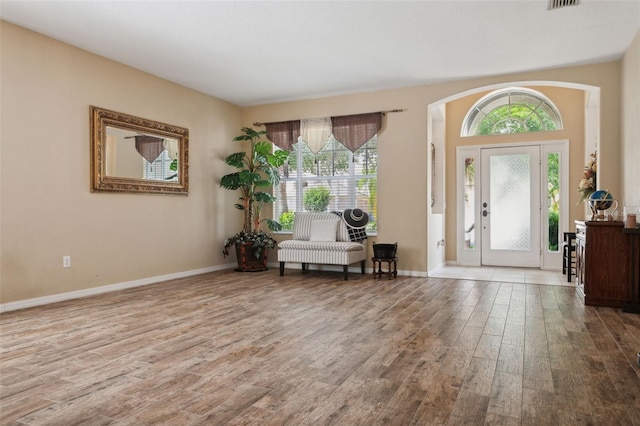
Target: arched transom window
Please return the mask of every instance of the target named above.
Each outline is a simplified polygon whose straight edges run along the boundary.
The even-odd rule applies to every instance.
[[[476,136],[558,130],[563,128],[560,114],[554,104],[545,96],[541,93],[531,89],[519,87],[511,87],[489,93],[479,100],[468,112],[463,122],[461,136]]]

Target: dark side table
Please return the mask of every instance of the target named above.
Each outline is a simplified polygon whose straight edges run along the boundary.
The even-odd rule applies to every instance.
[[[381,258],[373,257],[371,258],[373,265],[373,274],[374,278],[381,278],[383,274],[387,275],[390,280],[392,276],[395,279],[397,276],[397,257],[389,258]],[[387,264],[387,271],[382,271],[382,265],[385,261]]]

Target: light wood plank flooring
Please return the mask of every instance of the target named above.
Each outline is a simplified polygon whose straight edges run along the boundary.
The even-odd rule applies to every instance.
[[[35,308],[1,314],[0,424],[10,425],[109,425],[169,424],[174,425],[360,425],[503,424],[512,425],[601,424],[640,425],[640,372],[636,364],[636,353],[640,351],[640,316],[609,308],[584,307],[572,287],[446,278],[420,278],[374,279],[369,275],[351,274],[349,281],[342,281],[342,273],[289,270],[280,278],[276,269],[261,273],[218,272]]]

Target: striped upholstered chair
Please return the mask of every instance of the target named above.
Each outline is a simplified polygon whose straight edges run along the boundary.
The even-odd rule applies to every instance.
[[[303,272],[307,270],[309,264],[343,265],[344,280],[348,280],[348,266],[360,261],[362,274],[365,274],[365,261],[367,257],[367,248],[366,241],[358,242],[351,241],[348,229],[341,217],[333,213],[296,212],[294,222],[292,239],[283,241],[278,244],[278,260],[280,264],[280,275],[284,276],[285,262],[301,263]]]

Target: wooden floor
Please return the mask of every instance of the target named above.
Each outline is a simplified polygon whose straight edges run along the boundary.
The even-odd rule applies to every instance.
[[[0,390],[1,424],[102,425],[195,424],[218,425],[353,425],[506,424],[549,425],[564,424],[640,425],[640,372],[636,364],[636,353],[640,351],[640,315],[582,305],[572,287],[441,278],[406,278],[376,280],[354,273],[344,282],[341,273],[288,270],[283,278],[274,270],[261,273],[214,273],[81,299],[1,314]]]

